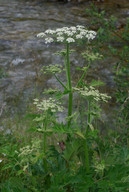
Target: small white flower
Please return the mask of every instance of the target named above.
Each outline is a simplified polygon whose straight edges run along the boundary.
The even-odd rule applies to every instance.
[[[46,43],[51,43],[55,40],[53,38],[49,37],[47,38],[45,38],[45,43],[48,44]]]
[[[56,112],[56,109],[51,109],[51,110],[53,113]]]
[[[68,36],[73,36],[73,32],[69,31],[65,31],[64,34],[66,34]]]
[[[76,27],[73,26],[69,28],[73,31],[76,31]]]
[[[64,34],[66,34],[68,36],[72,36],[74,34],[70,31],[65,31]]]
[[[78,34],[77,36],[76,34],[76,39],[82,39],[84,37],[80,34]]]
[[[75,27],[80,28],[86,28],[82,25],[78,25]]]
[[[65,31],[70,29],[68,27],[65,27],[61,28]]]
[[[72,38],[68,38],[67,37],[66,42],[71,43],[76,41]]]
[[[64,41],[64,37],[57,37],[57,42],[63,42]]]
[[[88,30],[82,29],[84,30],[80,30],[80,34],[82,35],[86,35],[88,32]]]
[[[44,32],[47,34],[53,34],[57,32],[54,30],[49,29]]]
[[[81,37],[82,36],[85,36],[86,34],[86,32],[80,32]]]
[[[89,33],[93,34],[95,36],[98,34],[94,31],[90,30]]]
[[[56,30],[57,34],[59,32],[63,32],[65,30],[62,28],[57,28]]]
[[[62,36],[63,34],[63,32],[59,32],[58,31],[57,36]]]
[[[10,135],[12,134],[11,130],[9,129],[7,129],[5,133],[5,134]]]
[[[4,160],[0,159],[0,163]]]
[[[46,35],[46,34],[42,32],[38,34],[37,33],[37,37],[41,38],[39,37],[45,37]]]
[[[1,154],[4,156],[6,156],[6,154],[4,153]]]
[[[92,39],[92,40],[96,37],[94,35],[90,33],[91,34],[87,34],[85,37],[89,40]]]
[[[77,30],[81,30],[86,28],[85,27],[81,25],[77,25],[76,28],[77,26]]]
[[[75,34],[78,32],[75,30],[76,31],[72,30],[72,33]]]

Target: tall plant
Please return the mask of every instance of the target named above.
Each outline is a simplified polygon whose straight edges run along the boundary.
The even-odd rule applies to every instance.
[[[46,44],[55,42],[58,43],[63,43],[65,46],[67,48],[57,53],[64,57],[64,68],[66,76],[66,84],[63,83],[59,78],[57,74],[62,72],[62,66],[60,65],[51,65],[47,66],[42,69],[44,73],[50,73],[54,75],[57,80],[61,85],[64,89],[63,93],[60,95],[68,94],[68,107],[67,124],[67,128],[69,128],[63,132],[69,136],[71,131],[69,130],[72,130],[72,134],[76,134],[86,141],[84,141],[85,159],[85,166],[88,173],[89,171],[89,160],[88,149],[87,140],[89,129],[91,125],[92,119],[92,104],[95,100],[97,102],[101,101],[105,101],[109,98],[106,94],[102,94],[91,85],[90,84],[88,85],[84,83],[82,83],[88,69],[92,61],[97,60],[95,59],[100,59],[101,57],[97,52],[97,54],[86,52],[82,55],[88,59],[88,65],[80,70],[84,71],[83,72],[81,77],[78,81],[76,85],[76,87],[72,87],[70,68],[70,55],[71,51],[70,48],[73,43],[79,43],[77,42],[87,41],[88,44],[89,42],[95,38],[97,34],[96,32],[91,30],[87,30],[84,26],[77,25],[76,27],[65,27],[54,30],[49,29],[44,32],[38,34],[37,37],[42,38],[44,38]],[[73,97],[73,93],[75,92],[79,94],[83,97],[87,99],[88,103],[88,113],[87,124],[85,130],[75,130],[72,126],[72,119],[74,116],[73,112],[72,114]]]

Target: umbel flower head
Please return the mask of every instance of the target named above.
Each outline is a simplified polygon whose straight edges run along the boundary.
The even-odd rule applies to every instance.
[[[60,65],[56,64],[54,65],[50,65],[42,67],[41,72],[44,72],[44,74],[48,73],[52,74],[61,73],[62,72],[62,68],[64,68]]]
[[[84,26],[80,25],[69,27],[58,28],[55,30],[53,30],[49,29],[45,31],[38,34],[37,37],[42,38],[46,39],[45,40],[46,45],[48,43],[56,42],[63,43],[69,43],[67,44],[73,43],[79,40],[87,39],[89,42],[89,40],[93,40],[96,36],[97,34],[96,32],[91,30],[87,30]]]
[[[95,100],[96,101],[100,101],[107,102],[107,100],[111,98],[111,97],[106,94],[100,93],[99,90],[95,89],[95,88],[91,86],[88,88],[89,87],[79,88],[73,88],[73,90],[78,92],[78,93],[84,97],[91,99],[91,98]]]
[[[56,101],[57,100],[55,100],[51,98],[47,98],[49,99],[44,99],[41,101],[38,100],[40,99],[34,99],[34,103],[40,111],[44,111],[44,112],[49,110],[54,113],[57,112],[62,112],[64,109],[62,105],[61,107],[61,103]]]

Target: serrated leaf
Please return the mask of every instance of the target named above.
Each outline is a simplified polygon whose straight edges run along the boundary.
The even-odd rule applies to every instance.
[[[8,165],[4,165],[1,170],[5,170],[11,168],[15,166],[14,164],[6,164]]]
[[[75,134],[85,140],[85,136],[80,132],[79,131],[75,132]]]
[[[83,70],[79,67],[76,67],[77,70]]]
[[[40,116],[39,114],[29,113],[31,114],[26,114],[24,117],[24,119],[33,119]]]
[[[17,173],[17,175],[20,175],[25,172],[23,170],[19,170]]]
[[[90,86],[94,86],[92,87],[97,86],[104,85],[104,83],[98,80],[99,81],[93,80],[92,81],[90,84]]]
[[[32,127],[25,132],[36,132],[37,128],[36,127]]]
[[[69,91],[68,89],[64,91],[63,94],[64,95],[68,94],[69,92],[70,94],[70,89]]]

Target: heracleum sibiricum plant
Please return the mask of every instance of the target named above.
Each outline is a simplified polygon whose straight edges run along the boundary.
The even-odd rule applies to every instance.
[[[87,71],[90,66],[91,62],[97,59],[101,59],[102,57],[97,53],[95,54],[88,52],[83,53],[84,58],[87,58],[88,62],[88,66],[81,68],[83,69],[78,68],[83,71],[82,75],[80,79],[77,83],[75,88],[72,87],[70,69],[70,53],[73,51],[70,51],[70,46],[75,43],[82,41],[86,41],[89,43],[95,38],[97,34],[96,32],[91,30],[87,30],[84,26],[78,25],[77,26],[69,27],[57,28],[59,29],[53,30],[49,29],[37,35],[38,38],[43,38],[45,43],[45,44],[54,43],[52,42],[60,43],[64,44],[66,48],[57,53],[64,57],[64,69],[63,68],[62,66],[55,64],[57,65],[50,65],[46,67],[43,67],[42,71],[45,73],[49,73],[53,74],[58,81],[64,89],[64,94],[68,94],[69,95],[68,104],[68,128],[72,127],[71,126],[72,114],[72,109],[73,101],[72,103],[73,97],[73,93],[76,92],[80,94],[85,97],[88,101],[89,105],[88,106],[88,115],[86,131],[84,135],[83,134],[83,139],[85,138],[84,146],[85,152],[85,164],[87,172],[89,171],[89,159],[88,155],[87,138],[87,133],[89,128],[89,124],[91,124],[90,106],[91,100],[95,100],[98,101],[103,100],[105,101],[108,97],[103,94],[100,94],[96,89],[92,87],[88,88],[86,85],[84,88],[79,88],[85,75]],[[61,69],[65,70],[66,76],[66,84],[65,84],[61,81],[57,75],[57,73],[61,73],[62,71],[63,70]]]
[[[60,71],[59,68],[59,66],[55,65],[55,67],[50,66],[47,66],[46,71],[47,72],[49,67],[49,72],[54,73],[54,74],[56,78],[63,87],[63,88],[69,92],[68,112],[68,116],[69,118],[72,114],[72,88],[70,70],[70,62],[69,58],[70,50],[70,46],[72,43],[76,43],[77,41],[81,41],[87,39],[88,41],[93,40],[96,36],[97,33],[94,31],[90,30],[90,31],[85,28],[84,26],[78,25],[77,26],[69,27],[57,28],[59,29],[53,30],[49,29],[44,32],[38,34],[37,37],[42,38],[44,38],[46,44],[54,42],[61,43],[65,44],[66,48],[67,49],[63,52],[60,53],[64,56],[64,65],[66,73],[66,77],[67,81],[66,85],[63,84],[56,75],[57,72]],[[69,128],[71,124],[71,120],[69,120],[68,122],[68,126]],[[55,69],[57,69],[58,67],[58,70]]]

